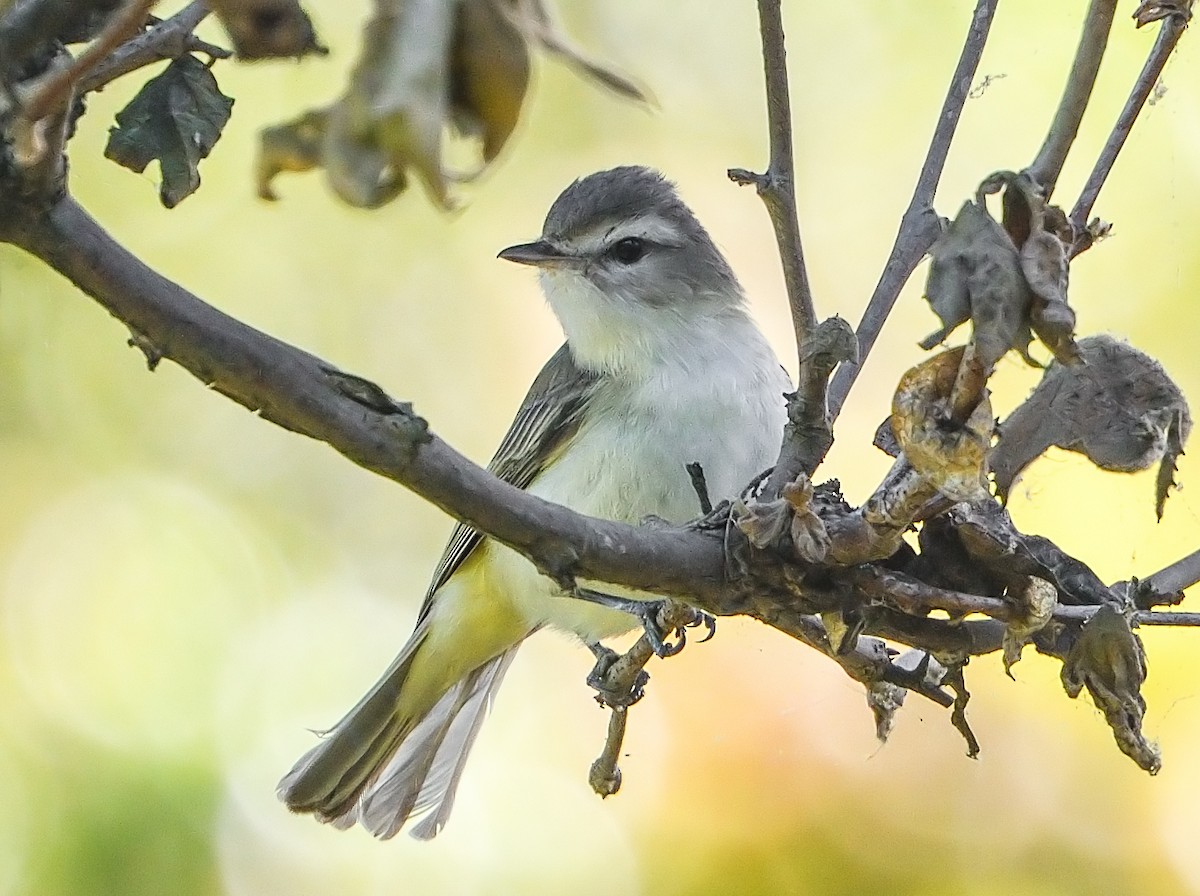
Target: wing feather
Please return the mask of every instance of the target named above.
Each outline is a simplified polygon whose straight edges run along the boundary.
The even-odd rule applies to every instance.
[[[487,468],[497,477],[521,489],[528,487],[550,458],[578,429],[597,378],[574,363],[566,343],[548,361],[532,384],[515,418]],[[467,525],[460,523],[453,532],[432,577],[418,621],[427,614],[433,594],[449,579],[485,537],[481,533]]]

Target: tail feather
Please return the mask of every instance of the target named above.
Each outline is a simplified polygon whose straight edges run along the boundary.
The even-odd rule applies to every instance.
[[[406,739],[396,754],[364,792],[358,803],[357,820],[378,837],[386,839],[395,835],[408,819],[423,815],[421,822],[410,831],[417,839],[431,839],[443,828],[453,805],[456,789],[472,746],[517,648],[513,647],[482,666],[446,693],[439,702]]]
[[[358,822],[382,839],[393,837],[410,817],[430,813],[411,833],[424,840],[434,837],[446,823],[468,753],[519,644],[515,645],[479,666],[443,693],[429,711],[403,715],[399,707],[402,688],[427,633],[424,621],[381,679],[280,781],[276,793],[293,811],[314,813],[320,820],[345,829]]]

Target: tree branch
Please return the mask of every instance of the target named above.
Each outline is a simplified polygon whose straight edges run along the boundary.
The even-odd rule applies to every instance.
[[[780,0],[759,0],[758,5],[765,74],[769,140],[769,164],[766,173],[756,174],[743,169],[731,169],[727,175],[738,185],[753,184],[767,209],[775,231],[790,306],[799,364],[803,365],[804,342],[814,328],[816,316],[802,249],[794,189],[795,178],[791,116],[785,45]]]
[[[831,421],[836,420],[904,285],[941,232],[941,223],[933,207],[933,200],[958,123],[982,54],[999,0],[978,0],[960,58],[954,72],[910,203],[902,218],[891,252],[857,329],[858,361],[842,363],[833,377],[829,390],[829,406]]]
[[[402,484],[445,511],[523,553],[559,581],[578,576],[684,597],[690,604],[719,613],[725,588],[721,539],[693,530],[640,528],[586,517],[525,493],[470,462],[432,434],[409,407],[393,403],[372,384],[340,373],[321,359],[279,341],[215,309],[140,262],[68,196],[44,211],[0,206],[0,238],[21,247],[68,278],[132,330],[138,346],[153,356],[174,360],[206,384],[276,424],[327,443],[360,466]]]
[[[1077,135],[1081,120],[1089,103],[1091,94],[1110,34],[1117,0],[1092,0],[1086,18],[1074,61],[1062,96],[1045,140],[1035,159],[1026,171],[1042,189],[1044,197],[1048,201],[1053,192],[1069,151]]]
[[[1162,21],[1158,35],[1129,96],[1068,218],[1074,228],[1075,240],[1068,255],[1072,258],[1085,251],[1094,243],[1094,237],[1088,230],[1088,219],[1100,192],[1143,107],[1158,81],[1168,59],[1178,43],[1190,19],[1190,12],[1179,11],[1166,14]]]
[[[167,59],[175,59],[189,52],[201,52],[216,60],[232,56],[230,51],[197,38],[191,33],[211,13],[204,0],[195,0],[170,18],[157,22],[144,32],[132,38],[114,51],[81,80],[78,89],[82,93],[100,90],[109,83],[140,68]]]
[[[0,81],[13,82],[22,80],[32,74],[24,71],[27,64],[57,38],[76,29],[93,14],[113,10],[119,5],[119,0],[18,0],[0,15]]]
[[[1139,583],[1155,592],[1167,594],[1180,592],[1200,582],[1200,548],[1187,556],[1144,579]]]
[[[25,104],[23,114],[29,121],[38,121],[56,110],[66,106],[80,80],[108,57],[113,50],[142,29],[151,8],[156,4],[158,0],[129,0],[126,4],[106,25],[101,33],[70,66],[56,71],[43,82]]]

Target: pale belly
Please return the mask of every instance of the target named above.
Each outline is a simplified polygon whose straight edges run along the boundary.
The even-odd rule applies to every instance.
[[[533,482],[527,491],[591,516],[637,524],[650,514],[678,524],[701,515],[701,507],[685,465],[696,461],[702,465],[713,502],[734,496],[756,475],[776,460],[783,424],[782,389],[771,386],[730,396],[728,401],[693,403],[677,400],[646,413],[609,413],[597,415],[602,422],[585,425],[565,452]],[[489,546],[489,573],[495,576],[495,592],[504,593],[532,629],[548,626],[572,632],[590,643],[631,630],[636,624],[632,616],[567,596],[525,559],[492,541]],[[618,589],[606,584],[580,582],[582,586],[609,593],[645,598],[653,595]]]

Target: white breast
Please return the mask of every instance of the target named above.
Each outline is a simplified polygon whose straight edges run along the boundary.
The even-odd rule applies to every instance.
[[[750,480],[776,460],[785,419],[784,393],[790,384],[773,353],[749,317],[737,308],[709,319],[689,322],[672,349],[633,375],[605,377],[579,431],[556,461],[531,484],[529,492],[593,516],[636,523],[651,514],[679,524],[700,514],[700,506],[685,465],[701,463],[713,502],[736,495]],[[551,625],[592,641],[631,629],[631,617],[559,595],[546,578],[515,553],[496,547],[493,570],[531,627]]]

